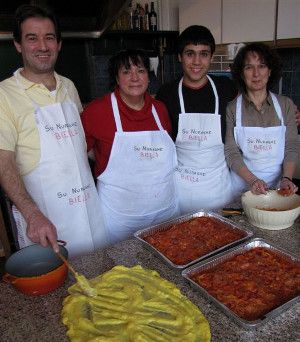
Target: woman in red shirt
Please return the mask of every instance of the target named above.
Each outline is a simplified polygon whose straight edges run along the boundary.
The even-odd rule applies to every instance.
[[[86,135],[88,150],[94,150],[95,156],[95,175],[97,179],[97,187],[101,202],[101,207],[110,241],[112,243],[128,237],[135,231],[144,227],[162,222],[178,215],[178,206],[174,180],[174,173],[177,163],[175,148],[172,139],[170,138],[171,126],[166,108],[163,103],[152,98],[147,92],[149,81],[149,71],[150,65],[148,56],[141,50],[125,50],[120,52],[110,60],[109,69],[110,75],[115,84],[115,88],[113,92],[91,102],[85,109],[82,115],[82,120]]]

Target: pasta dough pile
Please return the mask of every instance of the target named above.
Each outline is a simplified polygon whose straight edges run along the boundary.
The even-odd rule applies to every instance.
[[[70,295],[64,300],[62,314],[63,322],[68,328],[67,334],[72,342],[105,341],[162,342],[179,342],[186,341],[203,342],[210,341],[210,330],[208,322],[198,308],[184,296],[174,284],[160,277],[156,271],[144,269],[140,266],[129,268],[122,266],[116,266],[109,271],[89,281],[91,286],[97,291],[97,296],[85,296],[77,283],[69,288]]]

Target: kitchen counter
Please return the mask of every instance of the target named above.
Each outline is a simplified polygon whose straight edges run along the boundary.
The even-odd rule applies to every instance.
[[[221,342],[225,341],[236,342],[268,342],[275,341],[279,342],[294,341],[300,341],[300,303],[296,304],[276,318],[253,331],[248,331],[242,328],[224,314],[221,310],[191,287],[189,283],[181,276],[181,271],[173,269],[152,253],[143,247],[142,243],[132,238],[86,256],[73,259],[71,263],[77,271],[83,274],[88,278],[92,278],[120,264],[129,267],[139,264],[146,268],[154,269],[163,277],[176,284],[181,291],[194,303],[199,307],[209,322],[211,330],[212,342]],[[33,341],[42,342],[46,341],[57,342],[69,341],[66,335],[66,329],[61,320],[62,301],[68,295],[67,288],[75,282],[70,277],[62,287],[47,295],[35,297],[26,296],[14,289],[11,285],[0,282],[0,341],[10,342]],[[300,216],[293,226],[284,230],[276,231],[263,230],[250,225],[245,217],[240,215],[231,218],[242,227],[253,230],[255,237],[261,237],[273,244],[300,256]]]

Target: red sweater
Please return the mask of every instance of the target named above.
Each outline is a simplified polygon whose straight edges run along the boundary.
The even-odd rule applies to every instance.
[[[81,116],[82,122],[86,137],[88,151],[94,148],[95,156],[95,167],[94,174],[97,178],[105,169],[108,162],[112,146],[116,130],[116,126],[111,103],[111,94],[107,94],[102,97],[94,100],[85,108]],[[171,136],[171,125],[166,107],[162,102],[154,99],[147,93],[145,95],[145,102],[144,107],[140,110],[135,110],[128,107],[121,98],[118,91],[115,91],[119,109],[123,131],[145,131],[158,130],[155,120],[152,114],[151,108],[153,103],[163,127]]]

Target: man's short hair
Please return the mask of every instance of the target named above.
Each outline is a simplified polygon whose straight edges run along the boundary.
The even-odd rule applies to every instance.
[[[15,24],[13,34],[14,39],[17,43],[21,43],[22,33],[21,25],[26,19],[31,18],[46,18],[52,21],[54,26],[57,42],[60,42],[61,38],[61,33],[58,21],[53,12],[49,8],[33,5],[25,4],[18,7],[15,13]]]
[[[191,44],[196,45],[206,45],[210,46],[211,50],[211,54],[213,54],[215,50],[215,40],[212,34],[209,29],[203,26],[199,25],[193,25],[188,27],[179,35],[178,39],[177,50],[180,55],[182,55],[183,51],[186,46],[187,45]]]

